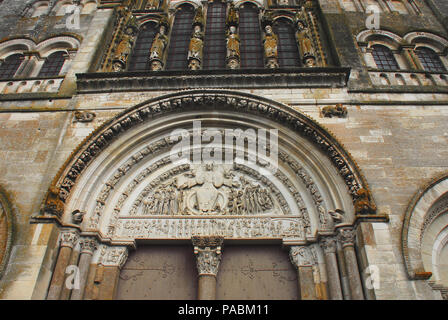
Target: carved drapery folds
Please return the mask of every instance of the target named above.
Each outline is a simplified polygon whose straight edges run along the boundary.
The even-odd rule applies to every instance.
[[[163,16],[160,21],[159,26],[159,31],[156,35],[153,41],[150,51],[149,61],[150,63],[150,67],[152,71],[158,71],[163,69],[164,65],[164,56],[165,50],[168,44],[168,36],[167,36],[169,24],[165,16]]]
[[[262,23],[263,28],[264,32],[264,37],[263,42],[265,58],[265,66],[268,68],[279,68],[278,59],[278,37],[274,32],[272,27],[273,23],[273,19],[272,12],[266,11],[265,15],[263,16]]]
[[[238,69],[240,66],[240,40],[238,32],[239,17],[238,12],[234,6],[231,2],[229,9],[227,19],[227,36],[226,41],[227,45],[226,58],[226,64],[229,69]]]
[[[221,261],[222,253],[223,238],[214,236],[204,237],[196,236],[192,237],[192,241],[194,248],[194,253],[196,257],[197,267],[198,273],[201,277],[201,275],[209,275],[216,276],[218,272],[220,261]]]
[[[113,71],[117,72],[121,71],[125,71],[127,68],[128,59],[131,54],[132,50],[137,34],[138,29],[137,27],[135,18],[132,16],[130,16],[122,34],[121,38],[115,50],[113,59],[112,64]]]
[[[197,7],[195,15],[193,22],[193,32],[192,36],[190,40],[188,54],[188,68],[191,70],[197,70],[201,69],[202,65],[203,57],[203,41],[204,35],[203,31],[204,23],[204,17],[202,7]]]

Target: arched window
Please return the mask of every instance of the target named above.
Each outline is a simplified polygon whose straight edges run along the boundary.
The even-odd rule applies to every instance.
[[[21,54],[14,54],[9,56],[8,56],[1,65],[0,68],[0,78],[3,79],[13,78],[20,66],[24,59],[24,56]]]
[[[253,3],[246,3],[241,5],[239,11],[239,28],[240,42],[241,64],[241,68],[262,68],[264,64],[263,61],[263,51],[258,13],[258,9]]]
[[[63,66],[65,61],[66,53],[62,51],[58,51],[51,54],[46,58],[44,63],[38,75],[38,77],[49,77],[58,76]]]
[[[293,26],[288,20],[284,19],[280,19],[275,22],[274,27],[274,31],[278,38],[278,58],[279,66],[283,68],[288,67],[300,67],[300,57],[296,40]]]
[[[192,25],[194,14],[194,10],[193,6],[189,5],[183,5],[178,8],[176,13],[172,30],[171,35],[170,45],[168,51],[168,56],[166,66],[166,70],[183,69],[187,69],[187,61],[188,49],[191,35],[192,31]]]
[[[131,56],[130,58],[128,70],[131,71],[140,71],[149,70],[149,58],[151,46],[155,35],[157,31],[156,28],[156,23],[152,22],[148,22],[141,27]]]
[[[215,2],[209,3],[207,13],[207,18],[205,34],[204,48],[203,69],[224,69],[225,67],[226,50],[225,33],[226,4],[218,0],[213,1]]]
[[[396,61],[391,50],[385,46],[381,45],[373,45],[372,48],[372,55],[376,64],[378,69],[385,70],[398,70],[400,69],[397,62]]]
[[[419,59],[423,66],[426,71],[435,72],[444,72],[447,70],[446,69],[440,59],[436,52],[429,48],[425,47],[420,47],[415,50],[415,51]]]

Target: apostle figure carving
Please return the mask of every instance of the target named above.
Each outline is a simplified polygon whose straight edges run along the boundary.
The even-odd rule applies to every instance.
[[[240,41],[239,36],[236,31],[236,27],[234,26],[230,26],[227,38],[227,63],[229,68],[232,69],[236,69],[239,67],[240,55]]]
[[[201,64],[202,60],[203,50],[203,34],[202,29],[200,25],[195,25],[194,28],[193,35],[190,41],[188,54],[189,68],[189,69],[193,70],[197,70],[200,69]]]
[[[135,35],[134,36],[134,31],[131,27],[127,27],[125,31],[121,41],[118,45],[115,52],[113,64],[113,70],[116,72],[125,70],[128,58],[131,53]]]
[[[164,54],[168,41],[168,39],[165,33],[166,33],[166,28],[165,24],[161,23],[159,31],[156,36],[153,42],[151,47],[149,61],[150,59],[151,65],[151,70],[156,71],[161,70],[163,67],[163,58]]]
[[[303,64],[307,67],[312,67],[316,66],[315,50],[314,50],[311,39],[309,34],[309,30],[305,21],[301,20],[298,20],[296,26],[297,24],[297,33],[296,33],[299,49]]]
[[[279,67],[278,62],[278,48],[277,50],[278,38],[276,34],[274,33],[271,25],[266,25],[265,28],[265,34],[263,42],[266,60],[266,67],[271,68],[277,68]]]

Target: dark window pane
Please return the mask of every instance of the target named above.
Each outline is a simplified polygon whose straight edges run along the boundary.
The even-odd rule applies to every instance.
[[[193,6],[189,5],[182,5],[178,10],[175,15],[173,27],[171,33],[170,46],[168,50],[168,56],[166,66],[166,70],[181,69],[187,69],[187,61],[188,49],[192,31],[192,24],[194,16],[194,10]]]
[[[206,28],[204,43],[204,54],[203,69],[224,69],[225,67],[226,44],[225,39],[225,29],[226,7],[224,3],[217,1],[208,4]]]
[[[149,70],[149,60],[150,50],[154,37],[156,33],[156,24],[153,22],[149,22],[142,26],[137,37],[136,43],[135,43],[132,54],[130,58],[128,70],[131,71],[140,71]]]
[[[284,19],[281,19],[276,21],[274,25],[274,31],[278,38],[278,60],[280,67],[300,67],[300,57],[296,40],[293,27],[291,23]]]
[[[46,58],[44,63],[38,75],[38,77],[49,77],[58,76],[60,72],[65,61],[65,53],[61,51],[58,51],[53,53]]]
[[[15,75],[25,57],[21,54],[14,54],[9,56],[8,56],[1,65],[0,68],[0,78],[3,79],[11,78]]]
[[[263,61],[263,51],[260,27],[258,16],[258,9],[254,4],[246,3],[239,8],[239,28],[240,42],[241,64],[241,68],[262,68],[264,64]]]
[[[446,69],[441,61],[439,57],[432,49],[424,47],[420,47],[415,50],[421,63],[426,71],[435,72],[444,72],[447,70]]]
[[[385,70],[397,70],[400,68],[399,67],[393,55],[392,51],[388,48],[382,45],[376,45],[372,46],[373,49],[372,54],[378,69]]]

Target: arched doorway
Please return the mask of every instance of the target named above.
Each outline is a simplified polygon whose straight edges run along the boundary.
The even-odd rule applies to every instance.
[[[60,244],[61,248],[47,298],[111,298],[117,296],[117,288],[123,288],[127,272],[132,269],[132,259],[126,263],[129,253],[134,258],[146,250],[165,259],[155,246],[168,245],[178,246],[180,262],[187,249],[194,254],[198,278],[197,297],[207,299],[230,297],[232,290],[223,286],[218,281],[226,278],[225,272],[235,272],[233,260],[241,262],[241,275],[258,262],[262,270],[272,260],[282,261],[280,270],[271,264],[268,271],[273,275],[283,274],[284,283],[295,281],[296,291],[290,290],[289,298],[316,299],[364,298],[355,249],[356,221],[374,216],[375,207],[365,181],[351,158],[330,133],[302,114],[276,102],[248,94],[219,90],[193,90],[165,96],[136,106],[115,117],[95,131],[74,153],[56,178],[47,196],[41,219],[56,219],[63,225]],[[64,269],[75,251],[79,252],[78,266],[81,280],[79,289],[73,289],[68,296],[61,287]],[[252,252],[257,261],[235,257],[249,257],[243,252]],[[188,274],[191,270],[191,263],[179,268]],[[146,271],[162,267],[143,265]],[[188,287],[184,297],[193,297]],[[285,267],[288,256],[293,265]],[[127,298],[121,290],[118,297]],[[224,272],[219,275],[221,262]]]

